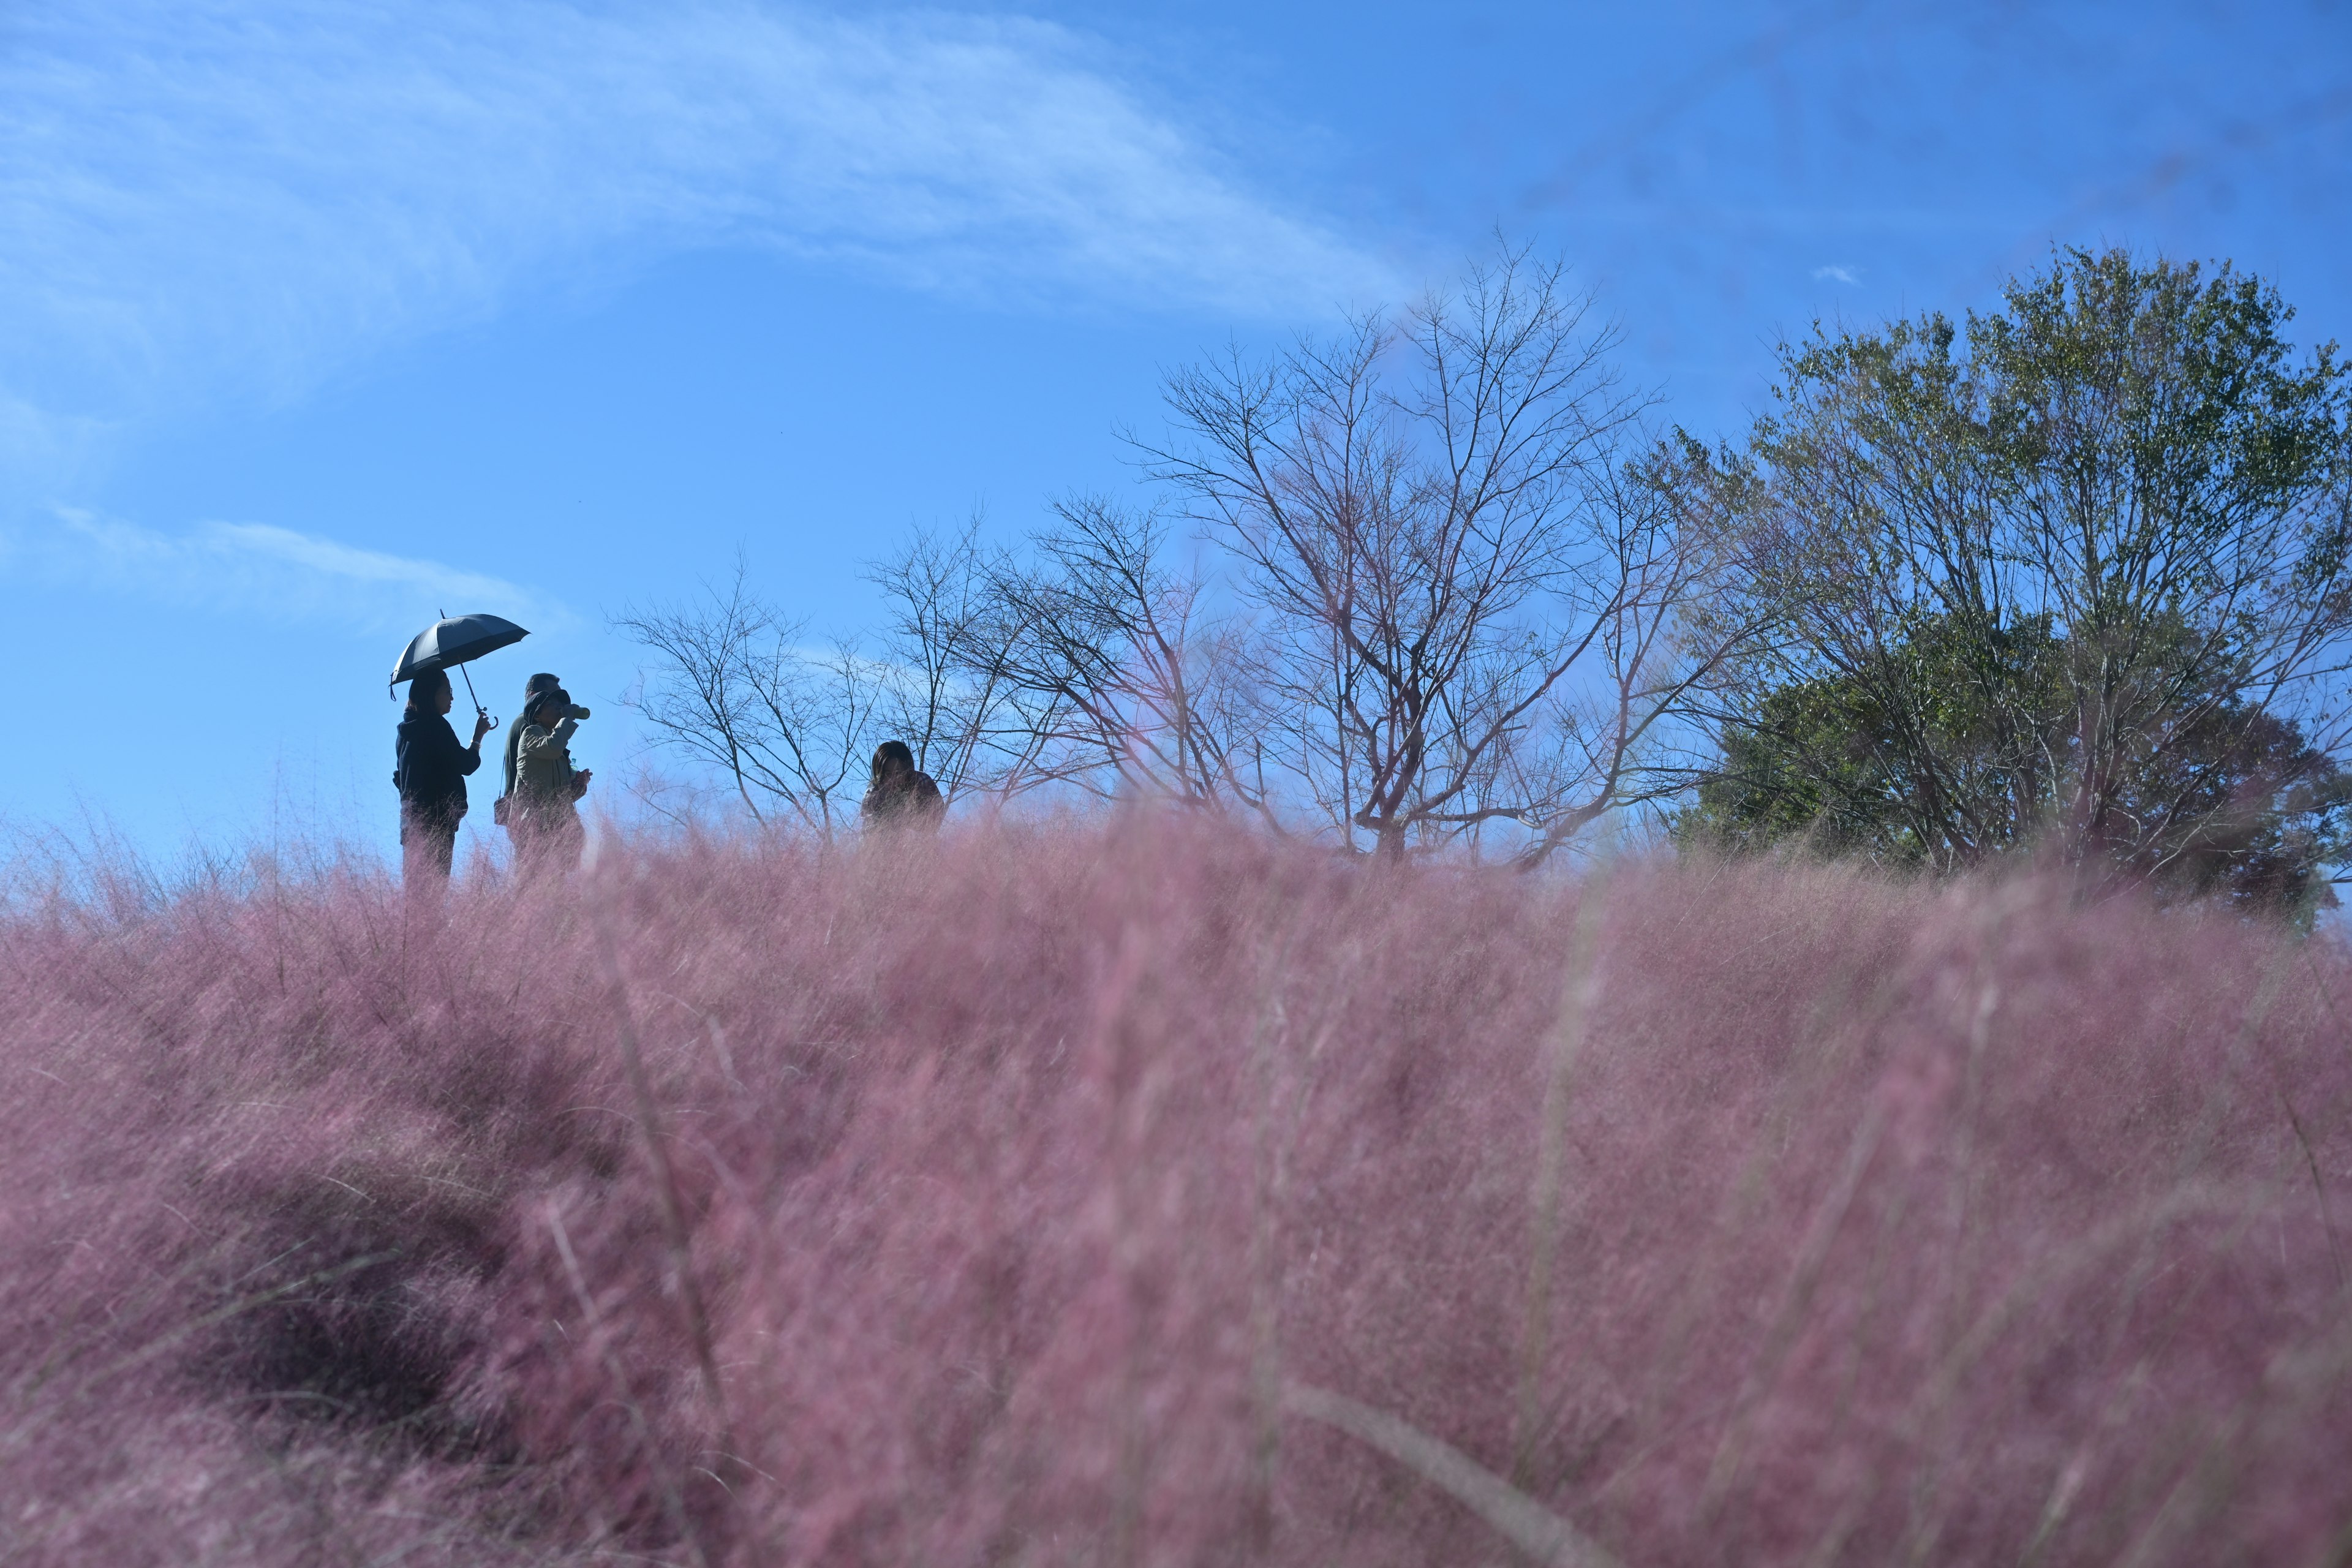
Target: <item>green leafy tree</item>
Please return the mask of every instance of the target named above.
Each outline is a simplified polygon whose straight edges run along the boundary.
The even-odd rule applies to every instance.
[[[1746,852],[1800,843],[1818,853],[1856,856],[1895,868],[1933,865],[1938,846],[1930,793],[1908,764],[1925,748],[1943,761],[1946,777],[1978,798],[1983,821],[2007,802],[2011,843],[2032,837],[2044,781],[2063,765],[2073,739],[2065,728],[2068,653],[2042,618],[1989,642],[2006,659],[2005,679],[1952,659],[1968,644],[1939,619],[1926,622],[1892,657],[1906,668],[1859,680],[1834,674],[1772,688],[1741,722],[1724,732],[1720,763],[1700,781],[1695,804],[1674,819],[1683,842]],[[2225,896],[2240,905],[2305,916],[2334,900],[2326,869],[2352,855],[2352,776],[2288,720],[2225,701],[2189,705],[2191,730],[2150,746],[2126,773],[2118,808],[2136,815],[2168,812],[2197,826],[2195,833],[2149,838],[2141,859],[2125,865],[2172,890]],[[2001,714],[2038,710],[2048,717],[2044,732],[2017,746],[2018,728]],[[1918,710],[1899,713],[1885,705],[1891,690],[1926,698]]]
[[[1796,834],[1941,870],[1969,867],[2029,845],[2049,848],[2097,880],[2118,873],[2254,898],[2307,901],[2344,845],[2337,830],[2347,633],[2352,631],[2352,430],[2346,374],[2331,343],[2299,360],[2283,334],[2292,313],[2273,289],[2223,267],[2137,262],[2122,251],[2063,253],[2046,275],[2012,283],[2000,310],[1955,325],[1938,314],[1871,331],[1824,332],[1784,352],[1779,407],[1739,449],[1709,454],[1686,441],[1668,479],[1689,525],[1707,531],[1733,566],[1706,614],[1775,626],[1713,714],[1723,755],[1684,826],[1744,845]]]

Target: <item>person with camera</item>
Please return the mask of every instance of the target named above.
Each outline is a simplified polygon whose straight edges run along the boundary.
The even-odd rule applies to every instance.
[[[446,718],[455,701],[447,674],[438,669],[422,672],[412,679],[404,717],[397,728],[394,781],[400,798],[404,883],[414,889],[446,885],[452,872],[455,837],[467,806],[465,779],[479,768],[481,740],[493,725],[488,714],[479,714],[470,745],[461,745]]]
[[[580,721],[590,718],[590,709],[572,703],[567,691],[557,686],[530,696],[514,750],[514,781],[509,802],[509,826],[515,838],[518,858],[526,875],[569,870],[578,866],[585,840],[577,804],[588,788],[592,771],[573,768],[568,747]]]
[[[509,826],[509,809],[516,784],[517,759],[521,733],[529,721],[528,714],[535,699],[543,693],[560,689],[562,684],[559,676],[550,672],[538,672],[530,676],[527,681],[521,707],[510,725],[503,748],[504,770],[503,790],[496,807],[496,820],[499,826]]]

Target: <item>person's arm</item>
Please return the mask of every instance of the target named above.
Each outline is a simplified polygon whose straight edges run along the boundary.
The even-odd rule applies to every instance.
[[[554,765],[562,753],[552,748],[552,737],[547,730],[536,724],[527,724],[515,740],[513,751],[514,782],[510,793],[518,801],[535,802],[547,797],[553,784]]]
[[[462,775],[470,776],[478,771],[481,762],[480,745],[483,738],[492,727],[487,714],[478,713],[477,726],[470,744],[459,748],[455,763],[457,772]],[[454,728],[450,738],[455,739]]]
[[[558,721],[551,731],[535,724],[525,727],[518,751],[527,754],[563,747],[577,729],[577,721],[567,716]]]

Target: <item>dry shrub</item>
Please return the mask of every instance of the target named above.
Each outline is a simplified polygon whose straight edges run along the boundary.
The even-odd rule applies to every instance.
[[[0,1555],[24,1562],[560,1562],[624,1552],[665,1562],[875,1563],[1506,1561],[1517,1539],[1623,1564],[2337,1562],[2352,1537],[2352,1322],[2337,1192],[2352,1175],[2352,967],[2336,947],[2210,915],[2112,902],[2083,910],[2039,884],[1898,889],[1839,871],[1634,864],[1583,881],[1352,866],[1202,823],[1142,816],[831,851],[777,839],[637,846],[569,889],[464,888],[436,917],[360,876],[189,898],[132,920],[27,908],[0,928],[0,1065],[17,1111],[0,1222]]]

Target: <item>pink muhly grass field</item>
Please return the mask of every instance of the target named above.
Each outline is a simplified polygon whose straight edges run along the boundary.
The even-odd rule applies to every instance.
[[[0,1157],[0,1562],[36,1563],[2343,1563],[2352,1546],[2352,965],[2334,943],[2121,900],[2082,910],[2037,883],[1905,889],[1842,871],[1639,863],[1581,880],[1354,866],[1211,826],[1139,817],[834,850],[761,840],[637,845],[562,889],[463,884],[436,918],[371,874],[319,874],[101,914],[73,900],[22,900],[0,923],[0,1064],[14,1113]]]

